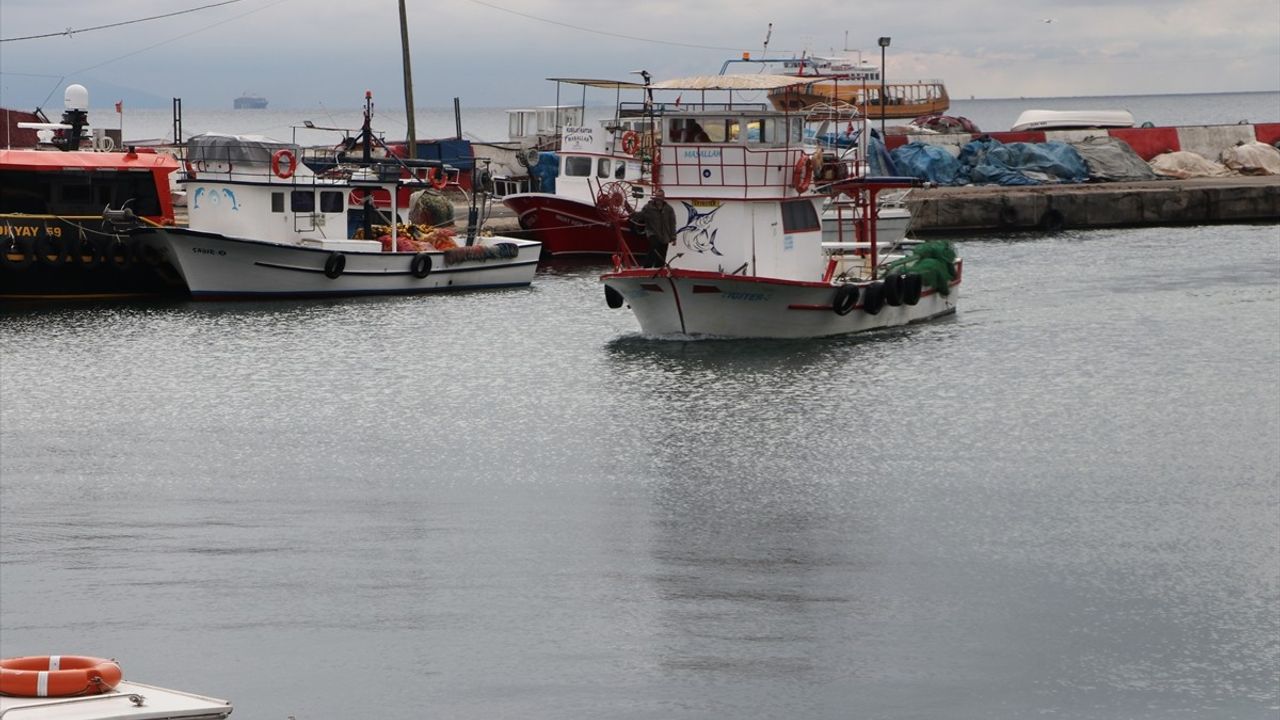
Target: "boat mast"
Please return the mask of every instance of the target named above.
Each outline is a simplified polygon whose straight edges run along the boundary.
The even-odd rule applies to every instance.
[[[404,79],[404,89],[407,119],[407,156],[412,160],[417,160],[414,106],[412,87],[410,55],[407,26],[407,18],[405,0],[399,0],[399,14],[402,49],[402,63]]]

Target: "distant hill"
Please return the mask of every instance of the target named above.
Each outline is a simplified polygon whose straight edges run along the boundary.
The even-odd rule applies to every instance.
[[[52,119],[56,119],[63,111],[63,96],[66,86],[77,82],[88,89],[91,108],[112,108],[116,102],[123,101],[126,111],[130,108],[171,108],[172,96],[152,93],[93,77],[84,77],[63,79],[9,75],[2,75],[0,79],[0,106],[14,110],[31,111],[39,107]]]

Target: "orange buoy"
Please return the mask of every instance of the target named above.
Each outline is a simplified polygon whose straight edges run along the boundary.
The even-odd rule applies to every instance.
[[[23,697],[63,697],[100,694],[114,689],[122,679],[122,670],[114,660],[82,656],[53,655],[10,658],[0,660],[0,694]]]

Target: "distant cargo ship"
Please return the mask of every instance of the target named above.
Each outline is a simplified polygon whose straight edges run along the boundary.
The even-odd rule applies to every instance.
[[[251,95],[247,93],[234,100],[234,109],[265,109],[269,102],[263,97]]]

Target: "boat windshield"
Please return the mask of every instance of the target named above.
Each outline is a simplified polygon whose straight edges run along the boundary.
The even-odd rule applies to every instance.
[[[801,142],[803,137],[803,119],[799,117],[778,116],[724,116],[674,117],[667,120],[667,138],[670,143],[710,143],[721,144],[776,145],[795,144]]]

